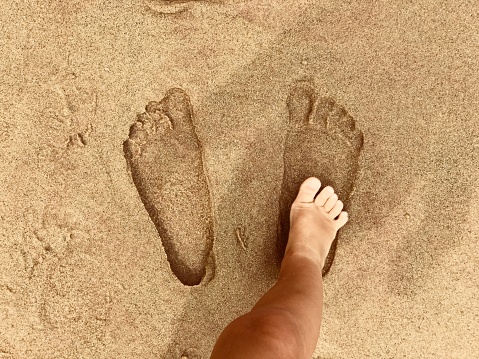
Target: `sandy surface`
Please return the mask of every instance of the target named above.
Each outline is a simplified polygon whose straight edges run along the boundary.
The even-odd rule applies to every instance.
[[[228,321],[248,311],[279,274],[273,259],[283,167],[282,153],[287,121],[286,99],[293,82],[304,77],[314,81],[319,91],[332,96],[348,110],[364,134],[359,176],[348,209],[351,220],[341,233],[335,261],[325,281],[325,306],[321,337],[314,358],[479,358],[479,222],[479,114],[479,5],[473,1],[293,1],[195,2],[166,6],[153,0],[113,1],[86,0],[8,1],[0,4],[0,182],[0,359],[30,358],[207,358],[217,337]],[[209,283],[186,287],[173,275],[157,232],[132,181],[121,147],[131,124],[149,101],[159,100],[170,87],[181,87],[190,95],[198,137],[203,147],[213,212],[215,276]],[[237,242],[238,228],[246,245]]]

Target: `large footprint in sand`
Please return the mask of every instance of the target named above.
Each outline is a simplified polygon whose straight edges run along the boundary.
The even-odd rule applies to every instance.
[[[301,183],[307,178],[313,176],[320,179],[323,187],[329,185],[333,187],[341,200],[346,203],[353,191],[356,177],[359,167],[359,156],[363,141],[363,136],[361,131],[355,127],[355,122],[345,109],[329,97],[318,97],[311,83],[304,81],[300,81],[294,86],[287,100],[289,115],[288,131],[284,151],[284,173],[280,197],[280,217],[278,227],[278,238],[277,243],[278,259],[279,263],[283,258],[288,238],[289,228],[289,212]],[[323,270],[323,276],[328,272],[334,259],[337,243],[336,237],[327,256]]]
[[[213,235],[212,211],[207,178],[204,169],[201,145],[196,134],[192,119],[193,113],[190,101],[186,93],[180,89],[170,89],[160,102],[151,101],[146,107],[146,112],[139,115],[137,121],[131,126],[129,137],[124,143],[124,152],[131,171],[132,178],[142,201],[159,234],[172,271],[184,285],[198,285],[207,273],[207,268],[214,270],[212,254]]]

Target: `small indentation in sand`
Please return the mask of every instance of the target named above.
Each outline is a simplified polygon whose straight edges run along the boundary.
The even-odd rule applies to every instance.
[[[241,227],[237,227],[235,231],[236,237],[242,248],[246,251],[249,243],[248,238],[245,234],[244,229]]]
[[[185,12],[189,10],[189,1],[179,1],[157,0],[146,0],[146,4],[149,9],[155,13],[161,15],[168,15],[179,14]]]
[[[6,142],[11,136],[11,134],[14,128],[15,128],[14,124],[9,123],[4,121],[0,121],[0,143]]]

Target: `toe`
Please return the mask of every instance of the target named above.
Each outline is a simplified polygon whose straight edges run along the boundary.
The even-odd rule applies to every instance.
[[[338,197],[334,192],[334,194],[330,196],[324,205],[325,206],[323,206],[326,212],[330,212],[333,208],[337,202],[338,201]]]
[[[319,193],[315,200],[315,204],[316,204],[319,206],[324,206],[324,205],[329,198],[334,194],[334,190],[332,187],[328,186],[327,186]]]
[[[338,218],[335,222],[336,224],[338,229],[342,227],[347,223],[348,219],[348,213],[343,211],[343,212],[340,213]]]
[[[361,131],[356,128],[356,124],[354,118],[346,111],[344,107],[336,104],[332,109],[329,115],[328,122],[328,129],[340,134],[356,149],[360,149],[363,143],[363,139]]]
[[[192,108],[189,97],[186,92],[181,89],[177,88],[173,88],[168,91],[160,102],[160,105],[164,113],[168,116],[172,123],[173,129],[184,130],[188,131],[193,129],[192,116]]]
[[[340,118],[340,122],[343,128],[348,131],[354,131],[355,129],[355,122],[352,116],[347,113],[345,113],[345,115]]]
[[[150,115],[155,114],[159,111],[163,110],[162,109],[160,103],[156,101],[150,101],[146,106],[145,108],[146,112],[150,114]]]
[[[313,203],[315,197],[321,186],[321,184],[320,180],[314,177],[310,177],[303,182],[300,188],[297,196],[295,202],[300,203]]]
[[[331,109],[329,115],[328,124],[328,128],[329,126],[342,127],[343,125],[344,119],[348,116],[352,119],[348,114],[344,107],[338,104],[335,104]]]
[[[330,214],[332,218],[336,218],[341,212],[344,206],[342,201],[340,200],[339,199],[329,213]]]
[[[143,142],[147,139],[148,135],[147,131],[144,128],[144,124],[138,121],[135,122],[135,123],[130,126],[129,134],[129,138],[132,140],[139,142]]]
[[[328,97],[320,98],[314,105],[312,113],[312,122],[321,126],[322,127],[326,128],[329,115],[334,107],[335,103],[333,99]]]
[[[305,81],[299,81],[291,91],[288,98],[287,103],[289,111],[290,119],[290,124],[305,124],[309,123],[311,113],[314,101],[315,94],[314,93],[314,89],[310,83]]]

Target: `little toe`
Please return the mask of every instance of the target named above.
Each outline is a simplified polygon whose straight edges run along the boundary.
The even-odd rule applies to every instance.
[[[329,213],[333,219],[334,218],[335,218],[341,213],[344,206],[343,202],[340,200],[339,199]]]
[[[334,192],[333,195],[331,195],[323,206],[326,212],[330,212],[333,208],[337,202],[338,201],[338,197]]]
[[[290,124],[305,124],[309,123],[309,121],[314,101],[315,94],[314,89],[310,83],[305,81],[299,81],[291,91],[288,97],[287,102],[290,118]]]
[[[316,204],[319,206],[324,206],[324,205],[329,198],[334,194],[334,190],[332,187],[328,186],[327,186],[318,194],[315,200],[315,204]]]
[[[312,203],[314,202],[314,198],[321,186],[321,184],[320,180],[314,177],[311,177],[307,179],[302,183],[297,196],[295,202],[300,203]]]

